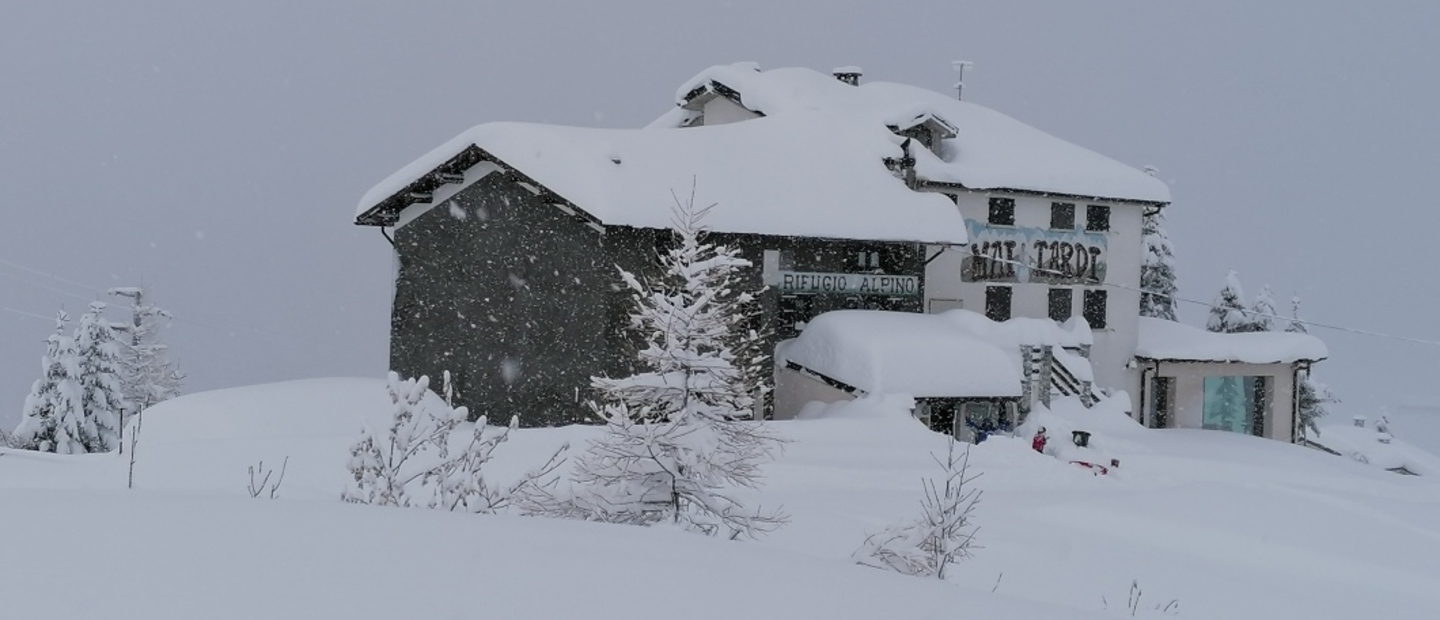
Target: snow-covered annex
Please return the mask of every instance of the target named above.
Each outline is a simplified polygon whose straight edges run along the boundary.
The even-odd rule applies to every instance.
[[[583,420],[592,376],[617,376],[627,368],[626,302],[617,271],[653,272],[656,250],[671,241],[670,222],[677,201],[714,206],[705,221],[712,241],[735,247],[753,264],[745,276],[759,297],[774,354],[774,391],[761,414],[781,419],[797,416],[806,405],[887,393],[915,398],[915,414],[938,430],[968,436],[976,430],[1013,428],[1028,411],[1057,397],[1073,397],[1088,405],[1107,398],[1124,400],[1135,418],[1152,427],[1211,428],[1295,441],[1297,380],[1327,354],[1323,343],[1310,335],[1289,333],[1220,334],[1139,315],[1143,217],[1170,204],[1169,189],[1155,177],[975,104],[907,85],[862,81],[861,70],[849,66],[828,74],[797,68],[768,70],[743,63],[709,68],[678,88],[676,106],[644,129],[600,129],[492,122],[468,130],[382,181],[360,200],[355,222],[386,230],[396,258],[390,365],[404,375],[451,373],[457,401],[475,412],[518,413],[526,426],[563,424]]]

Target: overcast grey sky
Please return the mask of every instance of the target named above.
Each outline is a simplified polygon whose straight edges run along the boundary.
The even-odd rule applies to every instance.
[[[670,107],[676,86],[707,66],[749,59],[765,67],[861,65],[868,79],[904,82],[949,92],[952,59],[974,60],[965,97],[1131,165],[1156,165],[1175,196],[1168,226],[1179,258],[1181,296],[1209,301],[1233,267],[1251,294],[1270,283],[1281,302],[1298,292],[1311,320],[1434,340],[1439,262],[1430,246],[1439,221],[1430,184],[1438,168],[1440,2],[1073,2],[677,2],[672,0],[597,2],[9,2],[0,21],[0,345],[0,427],[13,427],[53,324],[48,318],[61,306],[76,316],[105,287],[143,283],[177,316],[169,338],[194,391],[314,376],[381,375],[386,367],[391,254],[377,230],[351,225],[355,202],[372,184],[472,124],[509,120],[612,127],[638,127]],[[1440,403],[1440,347],[1317,330],[1333,353],[1317,372],[1344,398],[1346,415],[1402,403]],[[1187,305],[1181,317],[1199,324],[1205,309]]]

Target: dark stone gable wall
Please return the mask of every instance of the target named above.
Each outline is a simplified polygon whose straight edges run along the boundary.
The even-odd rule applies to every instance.
[[[472,416],[485,415],[499,423],[518,413],[524,426],[548,426],[579,422],[586,417],[583,401],[591,373],[614,365],[605,325],[614,271],[605,257],[600,233],[497,174],[491,174],[396,231],[395,240],[400,262],[392,314],[390,367],[405,376],[429,375],[433,389],[440,392],[442,371],[450,369],[458,392],[457,404],[469,406]]]
[[[399,261],[391,328],[391,368],[405,376],[429,375],[433,389],[441,391],[440,373],[450,369],[458,392],[457,403],[498,423],[518,414],[523,426],[552,426],[587,421],[590,376],[625,376],[634,370],[635,343],[625,332],[632,297],[621,286],[617,268],[653,276],[658,270],[656,252],[672,243],[671,231],[609,225],[603,235],[582,221],[540,200],[500,174],[489,175],[395,231]],[[735,247],[753,264],[745,276],[749,290],[762,289],[765,250],[778,250],[781,270],[832,273],[880,273],[924,277],[923,247],[916,243],[866,242],[716,232],[709,240]],[[848,308],[871,308],[923,312],[923,296],[888,298],[845,295],[794,295],[772,288],[759,296],[764,325],[771,335],[761,350],[772,351],[775,341],[796,336],[795,322],[825,311]],[[879,266],[857,258],[862,253],[877,255]]]

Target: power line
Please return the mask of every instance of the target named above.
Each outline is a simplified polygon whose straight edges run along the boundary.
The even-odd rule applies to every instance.
[[[24,311],[2,306],[0,306],[0,310],[10,312],[18,315],[35,318],[48,321],[53,321],[55,317],[49,317]]]

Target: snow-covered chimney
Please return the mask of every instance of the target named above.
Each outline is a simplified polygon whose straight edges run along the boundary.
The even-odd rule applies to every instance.
[[[862,68],[855,66],[847,66],[843,67],[838,67],[832,70],[832,75],[841,82],[854,86],[858,86],[863,73]]]

